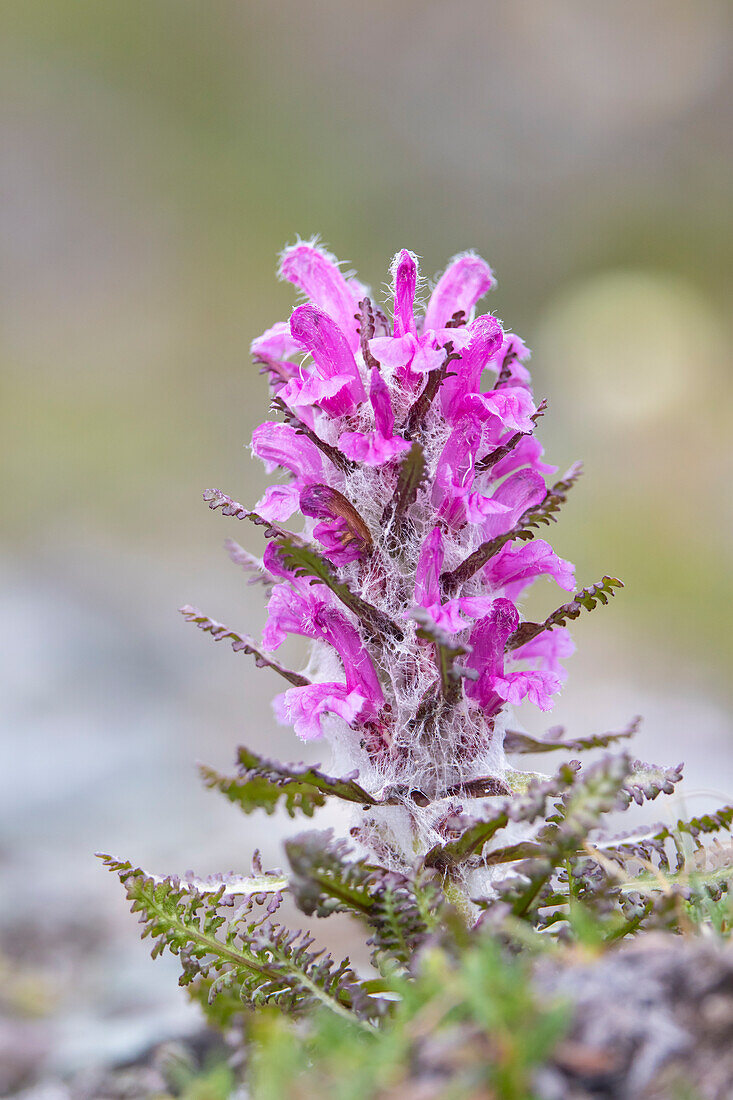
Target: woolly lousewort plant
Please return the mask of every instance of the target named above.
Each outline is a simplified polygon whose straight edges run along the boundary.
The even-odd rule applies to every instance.
[[[232,777],[203,768],[204,780],[247,812],[283,806],[291,816],[310,816],[330,798],[351,805],[349,836],[309,831],[286,842],[287,871],[263,872],[257,857],[250,876],[160,878],[108,857],[156,948],[181,953],[184,983],[206,1002],[212,1019],[228,1022],[248,1003],[276,1002],[293,1013],[320,1002],[342,1017],[371,1024],[401,995],[387,976],[409,977],[424,945],[455,953],[469,931],[519,943],[538,931],[572,939],[579,905],[593,917],[599,940],[613,942],[644,927],[679,927],[682,906],[722,892],[730,874],[726,859],[701,857],[701,837],[729,827],[733,810],[606,839],[597,831],[604,815],[672,791],[682,768],[652,768],[619,751],[584,768],[568,760],[551,775],[522,771],[509,762],[518,755],[603,749],[629,738],[636,729],[573,739],[535,739],[517,730],[512,708],[524,701],[548,712],[566,677],[562,662],[574,651],[566,623],[611,597],[621,582],[611,577],[578,590],[572,566],[544,538],[579,474],[577,465],[556,480],[535,433],[546,404],[533,398],[525,343],[476,306],[495,283],[489,266],[473,252],[457,256],[427,293],[414,254],[404,249],[393,259],[389,318],[363,286],[316,244],[298,243],[283,253],[279,274],[299,290],[304,302],[252,343],[252,356],[270,382],[272,417],[254,429],[252,450],[269,471],[283,475],[251,510],[217,489],[204,493],[210,508],[260,527],[267,543],[261,560],[229,540],[228,553],[267,592],[267,621],[260,642],[185,606],[184,617],[285,680],[274,714],[303,740],[329,742],[332,776],[316,766],[278,764],[242,747]],[[350,911],[368,926],[379,983],[312,949],[308,933],[290,932],[274,920],[285,891],[309,917]],[[540,577],[549,577],[564,595],[543,621],[527,621],[520,611],[525,592]],[[288,669],[275,654],[291,634],[308,639],[311,657],[302,672]]]
[[[373,304],[362,284],[345,277],[331,256],[310,244],[299,244],[284,253],[280,271],[307,299],[286,322],[275,325],[251,345],[269,378],[277,420],[267,420],[253,431],[252,450],[269,471],[286,471],[288,481],[269,487],[248,517],[265,524],[270,540],[259,570],[271,588],[262,647],[273,652],[293,633],[312,640],[311,663],[275,701],[276,716],[305,740],[326,739],[337,770],[355,770],[376,804],[357,812],[352,837],[387,866],[401,872],[442,839],[441,823],[473,797],[510,793],[513,778],[503,746],[508,710],[525,699],[548,711],[565,675],[561,662],[574,648],[564,622],[581,603],[611,594],[617,581],[606,578],[541,624],[521,622],[518,606],[526,589],[541,575],[573,593],[574,569],[536,532],[555,513],[579,472],[575,467],[549,490],[544,477],[554,473],[533,433],[542,410],[532,396],[526,346],[489,314],[476,317],[476,306],[495,282],[489,266],[474,253],[456,257],[437,283],[423,311],[418,309],[419,273],[416,256],[404,249],[392,261],[392,322]],[[225,497],[211,493],[210,505],[234,511]],[[297,536],[282,529],[284,522],[299,526]]]

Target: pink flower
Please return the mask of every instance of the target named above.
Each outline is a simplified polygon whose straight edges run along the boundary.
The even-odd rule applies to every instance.
[[[567,673],[560,664],[560,660],[571,656],[575,651],[575,646],[567,628],[557,627],[536,636],[533,640],[514,650],[514,659],[519,660],[539,661],[542,668],[554,673],[563,681],[566,677]]]
[[[561,678],[553,672],[538,670],[528,670],[511,672],[505,677],[497,677],[494,683],[495,690],[499,698],[514,705],[518,705],[526,698],[534,705],[544,711],[551,710],[554,701],[553,697],[560,691],[562,684]]]
[[[371,372],[370,397],[376,428],[370,432],[345,432],[340,436],[338,445],[340,450],[351,459],[372,466],[379,466],[409,449],[410,443],[400,436],[393,433],[395,420],[388,387],[382,378],[378,368],[374,367]]]
[[[445,326],[457,312],[463,312],[467,321],[472,320],[472,313],[477,302],[496,284],[491,269],[482,258],[471,252],[467,252],[454,257],[439,280],[429,300],[425,315],[424,328],[429,329],[438,329]]]
[[[447,420],[452,422],[471,409],[465,403],[467,398],[479,396],[480,383],[482,374],[502,344],[503,334],[501,327],[496,319],[490,316],[476,318],[468,330],[470,342],[461,355],[461,359],[451,365],[451,376],[447,378],[441,387],[440,395],[442,411]]]
[[[300,495],[300,509],[305,516],[325,520],[314,528],[313,534],[323,546],[329,559],[335,563],[343,565],[363,558],[372,545],[371,533],[349,501],[337,490],[327,485],[317,484],[305,489]]]
[[[487,540],[508,532],[527,510],[537,505],[544,499],[547,490],[543,478],[535,470],[523,469],[513,474],[499,486],[492,495],[492,501],[503,506],[503,510],[497,510],[495,514],[488,514],[482,526],[482,533]]]
[[[252,442],[252,452],[263,461],[268,472],[280,467],[289,471],[294,479],[290,485],[269,487],[255,508],[264,518],[275,521],[285,521],[298,509],[300,489],[304,486],[322,479],[323,461],[321,453],[310,440],[299,434],[289,424],[266,422],[254,430]]]
[[[328,315],[311,305],[304,305],[295,310],[291,318],[290,327],[294,340],[312,355],[317,371],[302,378],[302,384],[293,403],[303,404],[304,392],[309,403],[320,403],[329,415],[337,416],[352,412],[360,402],[366,399],[366,394],[354,356],[342,331]],[[291,388],[295,393],[297,379],[293,379],[280,396],[290,404]]]
[[[465,662],[467,667],[478,673],[478,679],[466,683],[466,694],[479,702],[487,716],[495,714],[500,708],[505,695],[497,691],[497,686],[505,684],[504,669],[504,653],[507,640],[516,629],[519,622],[518,611],[508,599],[498,598],[492,602],[490,613],[476,623],[470,635],[471,652]]]
[[[317,683],[301,687],[293,687],[275,698],[274,705],[276,716],[283,725],[292,725],[296,734],[304,740],[320,739],[323,735],[322,719],[326,714],[336,715],[350,725],[358,718],[363,706],[364,700],[357,691],[351,691],[342,683]]]
[[[347,280],[341,272],[337,262],[327,251],[307,242],[300,243],[285,249],[281,257],[280,276],[297,286],[312,303],[331,318],[339,328],[352,352],[357,352],[359,341],[355,317],[358,301],[365,289],[353,280]]]
[[[464,629],[469,621],[486,613],[494,600],[492,596],[455,598],[443,601],[440,586],[440,575],[444,560],[443,541],[440,528],[436,526],[423,544],[416,570],[414,597],[416,604],[426,610],[439,628],[449,633],[455,633]]]
[[[439,517],[452,526],[461,527],[467,520],[480,525],[486,517],[510,512],[508,505],[473,488],[475,481],[475,461],[481,445],[482,434],[479,422],[473,417],[464,417],[454,428],[445,444],[437,464],[431,501],[438,507]]]
[[[487,282],[478,277],[475,263],[484,264],[475,257],[465,257],[452,265],[458,268],[441,290],[447,271],[431,298],[422,331],[418,334],[414,317],[414,298],[417,280],[417,264],[413,254],[404,249],[395,259],[392,266],[394,283],[395,323],[394,336],[372,338],[369,349],[382,366],[392,372],[404,383],[418,381],[413,376],[424,375],[441,366],[445,357],[445,345],[450,342],[454,349],[466,347],[470,340],[470,333],[464,328],[452,328],[446,327],[456,310],[470,311],[477,300],[486,291],[478,289]],[[456,308],[438,325],[427,322],[434,296],[439,296],[431,314],[438,318],[452,302]]]

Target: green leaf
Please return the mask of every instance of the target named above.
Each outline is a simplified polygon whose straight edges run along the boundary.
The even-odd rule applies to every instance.
[[[536,780],[530,784],[526,794],[505,800],[483,819],[474,821],[458,838],[443,845],[436,845],[426,855],[424,861],[426,866],[446,870],[452,868],[478,854],[500,829],[504,828],[511,822],[531,822],[544,815],[547,801],[557,797],[576,782],[580,765],[575,761],[561,766],[555,776],[548,780]]]
[[[540,850],[538,855],[521,864],[521,878],[508,882],[508,887],[502,894],[503,900],[509,900],[514,917],[526,917],[542,900],[542,891],[548,886],[555,871],[570,857],[581,851],[592,830],[596,828],[605,814],[618,807],[619,796],[632,773],[633,765],[627,756],[620,754],[602,759],[577,775],[558,805],[554,814],[546,818],[546,823],[537,834],[535,841]]]
[[[329,954],[311,950],[314,941],[305,931],[290,931],[272,919],[280,903],[280,894],[275,894],[264,909],[257,903],[262,894],[249,898],[233,912],[221,913],[225,887],[212,894],[202,894],[190,888],[184,889],[176,878],[156,879],[127,863],[101,856],[106,866],[120,877],[133,911],[141,914],[142,936],[154,939],[153,958],[167,950],[181,958],[183,966],[181,985],[207,984],[211,1000],[221,992],[237,994],[243,1002],[256,1006],[273,1002],[288,1012],[301,1012],[320,1004],[345,1019],[357,1022],[378,1012],[380,1005],[363,992],[347,958],[337,965]]]
[[[346,859],[350,847],[344,840],[334,841],[333,829],[298,834],[285,842],[285,851],[292,871],[291,888],[296,904],[308,916],[326,917],[334,912],[354,912],[361,915],[369,913],[372,907],[372,890],[378,869],[362,860],[350,862]]]
[[[348,844],[343,840],[334,840],[333,829],[303,833],[287,841],[285,847],[291,868],[290,887],[298,907],[307,915],[325,917],[335,912],[349,912],[365,921],[373,933],[368,943],[375,948],[375,964],[384,956],[406,967],[420,942],[439,926],[443,894],[436,879],[425,874],[414,878],[373,865],[362,859],[351,860]]]
[[[290,818],[300,812],[311,818],[316,808],[324,805],[329,796],[365,806],[374,805],[379,802],[356,782],[357,773],[341,778],[333,778],[321,772],[317,765],[293,764],[284,765],[264,758],[244,747],[239,747],[238,752],[239,774],[233,777],[223,776],[210,767],[202,766],[200,770],[207,786],[218,789],[248,814],[260,808],[271,815],[281,800]]]

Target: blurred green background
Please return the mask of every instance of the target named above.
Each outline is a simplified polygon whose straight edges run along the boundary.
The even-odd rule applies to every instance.
[[[500,283],[487,305],[532,346],[536,394],[551,401],[541,429],[550,459],[564,468],[580,456],[587,469],[552,539],[586,584],[608,571],[627,583],[612,607],[577,624],[579,649],[558,714],[579,733],[623,723],[636,710],[648,716],[641,755],[688,760],[689,798],[733,790],[733,741],[725,718],[731,654],[731,333],[733,133],[733,17],[728,0],[626,0],[610,5],[564,0],[413,2],[189,0],[25,0],[0,7],[0,324],[4,638],[8,761],[2,780],[0,883],[25,879],[29,911],[51,890],[72,924],[76,917],[67,882],[77,875],[138,966],[147,962],[112,885],[103,884],[90,852],[105,847],[169,869],[243,866],[253,838],[277,859],[282,824],[243,822],[199,789],[190,763],[196,756],[226,766],[238,740],[294,758],[303,750],[268,714],[275,684],[179,622],[174,608],[189,600],[230,624],[255,630],[262,610],[219,549],[228,534],[257,549],[257,532],[236,530],[200,503],[200,490],[216,484],[244,502],[256,500],[265,480],[242,446],[266,411],[266,386],[248,359],[249,341],[293,307],[292,289],[275,280],[276,255],[285,243],[317,233],[380,294],[395,250],[413,248],[430,277],[457,251],[473,246],[492,263]],[[48,1057],[74,1067],[92,1057],[84,1044],[101,995],[90,975],[66,1015],[76,1021]]]

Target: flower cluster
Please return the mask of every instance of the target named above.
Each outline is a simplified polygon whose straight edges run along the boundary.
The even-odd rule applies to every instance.
[[[392,321],[371,301],[366,288],[315,243],[299,243],[284,252],[279,273],[306,298],[287,322],[277,323],[252,343],[253,356],[267,374],[280,420],[268,420],[255,429],[251,449],[269,471],[286,471],[287,479],[270,487],[255,507],[273,537],[260,564],[271,589],[263,646],[276,651],[290,634],[313,641],[312,659],[301,680],[276,699],[276,714],[305,740],[327,736],[347,757],[409,783],[446,787],[475,758],[502,770],[501,731],[507,705],[528,701],[549,710],[565,676],[560,661],[574,650],[565,627],[541,630],[523,642],[518,602],[537,577],[548,576],[567,592],[574,589],[574,569],[534,532],[557,506],[559,491],[548,490],[544,475],[554,472],[533,433],[544,406],[534,404],[525,344],[489,314],[476,316],[477,303],[495,283],[488,264],[472,252],[455,257],[438,280],[422,312],[416,308],[421,284],[416,256],[404,249],[392,261]],[[302,567],[304,547],[315,548],[326,573]],[[280,527],[298,512],[304,517],[302,532],[292,536]]]

